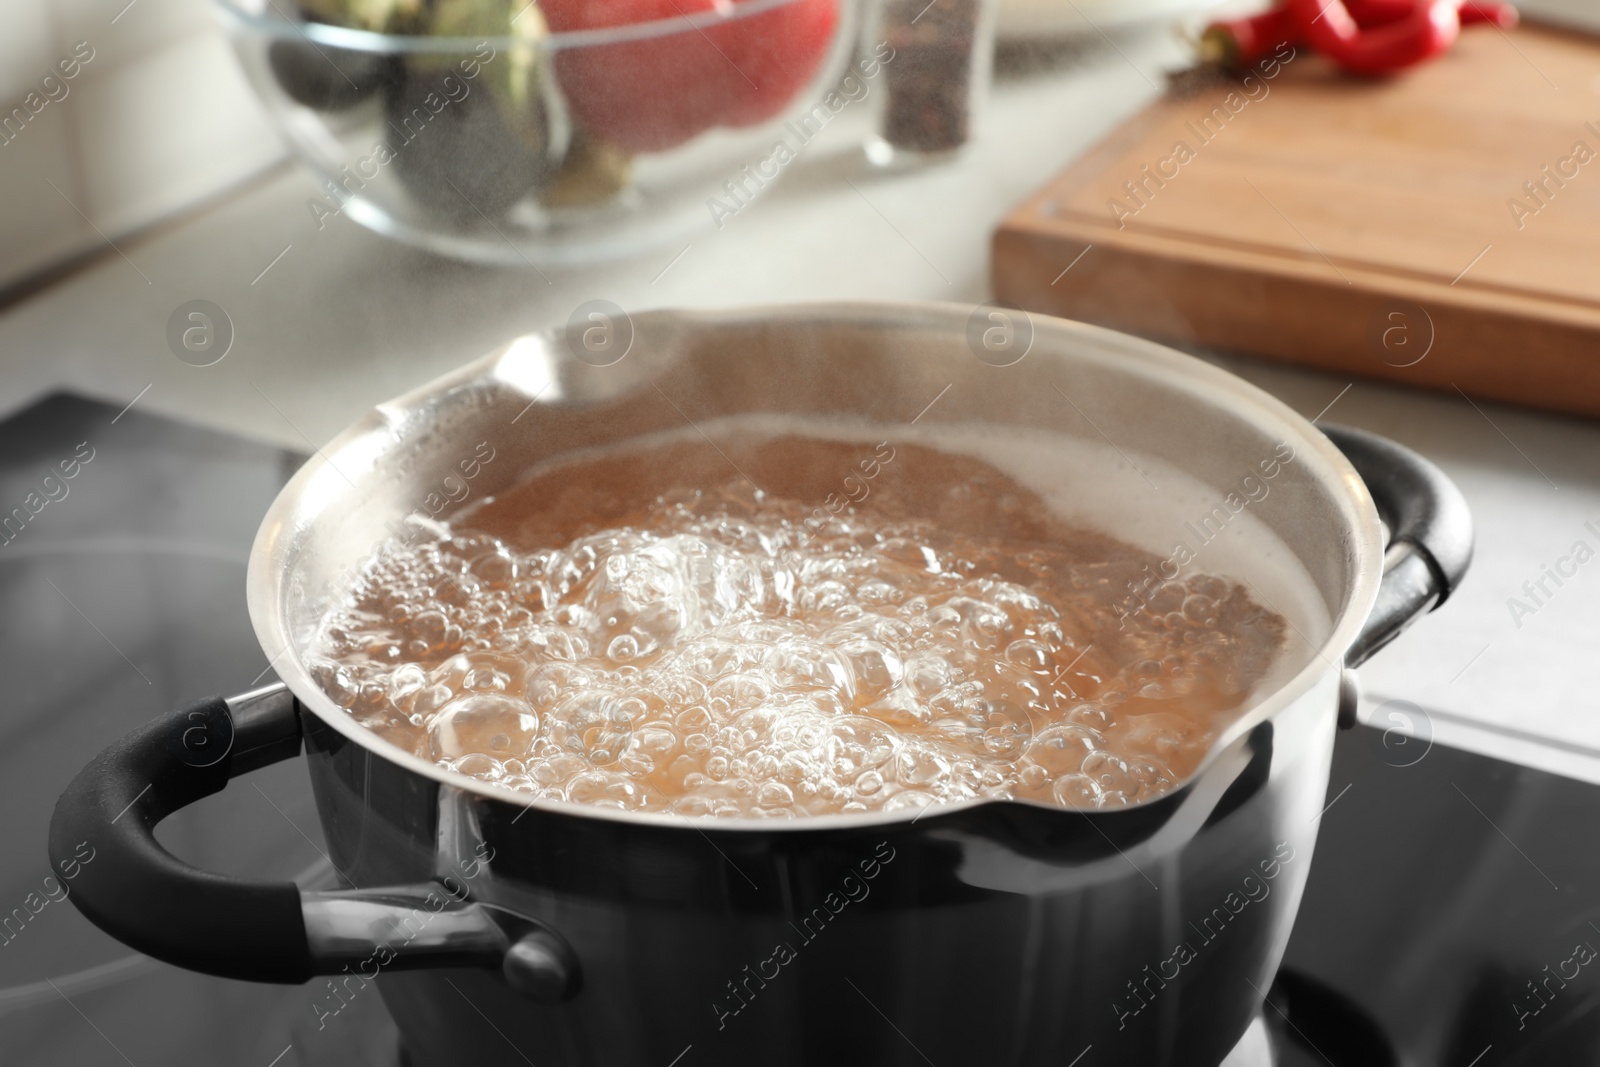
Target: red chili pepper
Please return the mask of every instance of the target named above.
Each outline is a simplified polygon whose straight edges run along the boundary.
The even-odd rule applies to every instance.
[[[1456,0],[1422,0],[1408,17],[1370,29],[1363,29],[1340,0],[1288,0],[1288,6],[1299,22],[1308,44],[1347,71],[1365,75],[1386,74],[1408,67],[1446,51],[1460,34],[1460,18]]]
[[[1204,57],[1240,68],[1252,65],[1286,45],[1309,45],[1353,73],[1372,75],[1390,73],[1437,55],[1451,46],[1461,26],[1485,22],[1507,30],[1518,23],[1517,9],[1499,0],[1286,0],[1281,5],[1253,17],[1215,23],[1207,29],[1201,45]]]
[[[661,36],[623,43],[562,49],[555,54],[555,69],[568,103],[578,120],[595,136],[631,152],[658,151],[671,148],[716,125],[745,126],[771,118],[783,109],[818,70],[838,25],[838,0],[792,0],[756,15],[726,20],[700,30],[688,28]],[[712,12],[726,13],[738,5],[725,0],[538,0],[550,28],[556,32],[609,28]]]
[[[1371,28],[1400,20],[1411,14],[1416,6],[1416,0],[1345,0],[1346,7],[1363,28]],[[1519,19],[1517,9],[1508,3],[1465,0],[1458,7],[1462,27],[1478,23],[1494,23],[1504,30],[1514,27]]]
[[[1201,42],[1202,58],[1233,68],[1250,67],[1274,52],[1283,44],[1297,44],[1304,41],[1296,21],[1286,5],[1280,5],[1254,16],[1212,23],[1204,32]]]

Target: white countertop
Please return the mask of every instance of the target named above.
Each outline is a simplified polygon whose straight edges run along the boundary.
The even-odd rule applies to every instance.
[[[1179,51],[1164,32],[1089,47],[1070,65],[1007,79],[996,87],[981,144],[956,163],[910,175],[874,176],[858,160],[863,116],[847,112],[812,143],[768,196],[717,230],[699,234],[676,262],[677,249],[607,268],[538,273],[474,268],[414,252],[337,219],[319,233],[304,203],[317,187],[300,171],[278,170],[200,214],[112,252],[89,268],[0,315],[0,414],[61,386],[305,450],[329,438],[365,409],[524,332],[562,322],[585,300],[607,298],[627,309],[833,299],[938,299],[977,303],[988,296],[988,241],[996,222],[1012,205],[1152,97]],[[1339,396],[1327,419],[1381,432],[1430,456],[1462,485],[1478,523],[1478,556],[1459,594],[1361,670],[1369,714],[1383,700],[1408,700],[1427,710],[1416,728],[1446,742],[1600,781],[1600,689],[1591,674],[1600,652],[1600,562],[1579,569],[1546,605],[1516,626],[1506,602],[1581,537],[1600,548],[1583,523],[1600,519],[1600,424],[1461,399],[1238,359],[1214,358],[1311,417]],[[225,308],[237,332],[231,353],[214,367],[194,368],[173,357],[164,338],[168,316],[180,304],[200,297]]]

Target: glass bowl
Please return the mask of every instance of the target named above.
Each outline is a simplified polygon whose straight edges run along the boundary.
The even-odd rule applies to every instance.
[[[662,247],[700,228],[724,226],[767,187],[837,111],[830,91],[857,43],[854,0],[499,0],[216,0],[248,77],[295,152],[322,180],[323,194],[306,205],[318,229],[340,214],[387,236],[455,258],[508,265],[564,265],[615,259]]]

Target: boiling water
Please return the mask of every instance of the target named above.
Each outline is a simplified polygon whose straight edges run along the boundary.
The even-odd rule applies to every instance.
[[[360,723],[438,765],[544,799],[690,815],[777,817],[905,809],[978,797],[1022,797],[1077,808],[1117,806],[1156,797],[1187,776],[1280,656],[1286,621],[1231,580],[1191,569],[1165,584],[1138,586],[1159,556],[1066,520],[1066,508],[966,449],[952,453],[902,438],[872,444],[814,433],[773,435],[732,420],[697,433],[572,457],[445,524],[421,523],[378,549],[348,597],[325,617],[312,667],[320,685]]]

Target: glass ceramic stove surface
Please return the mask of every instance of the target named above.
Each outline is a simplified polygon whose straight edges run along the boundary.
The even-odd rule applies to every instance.
[[[0,867],[0,1063],[10,1067],[200,1065],[388,1067],[402,1061],[395,1030],[374,990],[327,1015],[321,988],[257,985],[192,974],[133,953],[89,924],[67,900],[45,857],[46,829],[55,798],[85,762],[136,725],[204,695],[237,692],[271,672],[249,626],[244,597],[245,561],[262,513],[303,457],[140,413],[58,394],[0,423],[0,516],[14,519],[0,534],[0,658],[11,686],[0,712],[0,826],[10,839],[9,861]],[[1600,1062],[1600,966],[1589,966],[1600,930],[1600,855],[1572,839],[1572,829],[1600,821],[1600,788],[1363,727],[1340,735],[1312,876],[1283,970],[1258,1021],[1227,1065],[1481,1067]],[[212,871],[332,884],[303,760],[268,766],[162,823],[158,835],[178,856]],[[1110,1050],[1089,1049],[1075,1067],[1117,1063]]]
[[[270,447],[73,397],[53,396],[0,424],[0,518],[12,518],[0,534],[0,657],[11,683],[0,713],[0,826],[10,843],[0,886],[0,1065],[79,1067],[102,1065],[230,1065],[393,1064],[396,1037],[376,995],[353,1002],[318,1033],[311,988],[266,986],[193,975],[134,953],[88,923],[66,898],[72,883],[53,875],[44,852],[49,815],[63,786],[97,751],[141,722],[205,694],[236,691],[267,668],[249,623],[244,596],[246,560],[261,514],[303,458]],[[329,871],[302,761],[290,761],[264,770],[162,823],[158,834],[169,849],[191,862],[236,874],[258,873],[313,882]]]

